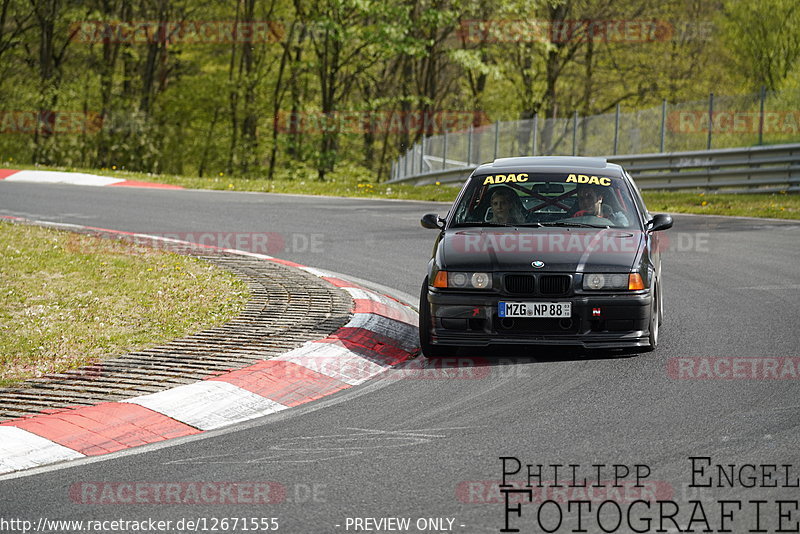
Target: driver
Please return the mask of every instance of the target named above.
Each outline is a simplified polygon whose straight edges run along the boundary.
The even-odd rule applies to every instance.
[[[626,226],[629,224],[626,216],[621,212],[615,213],[611,207],[603,203],[605,191],[594,185],[590,185],[582,184],[577,187],[577,198],[578,196],[577,210],[570,217],[594,216],[608,219],[619,225]]]
[[[492,217],[491,222],[501,224],[519,224],[524,222],[524,216],[522,212],[518,195],[511,189],[507,187],[503,187],[494,190],[491,196],[491,201]]]

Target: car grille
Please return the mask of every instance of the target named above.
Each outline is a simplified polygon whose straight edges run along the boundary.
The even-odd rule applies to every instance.
[[[538,294],[548,296],[555,296],[567,294],[569,291],[571,283],[571,279],[569,275],[538,275]],[[531,274],[509,274],[504,277],[505,289],[508,294],[521,295],[532,295],[536,294],[536,277]]]
[[[529,294],[533,294],[535,290],[535,279],[533,275],[523,274],[513,274],[505,276],[505,287],[507,292],[511,294],[518,294],[522,295]]]
[[[539,290],[542,295],[562,295],[568,293],[570,286],[570,277],[567,275],[542,275],[539,279]]]

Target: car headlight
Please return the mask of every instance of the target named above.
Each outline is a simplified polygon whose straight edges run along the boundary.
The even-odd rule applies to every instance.
[[[433,287],[442,288],[484,289],[490,289],[492,285],[492,278],[490,274],[485,272],[456,272],[438,271],[434,279]]]
[[[645,288],[640,273],[586,273],[583,277],[583,290],[640,290]]]

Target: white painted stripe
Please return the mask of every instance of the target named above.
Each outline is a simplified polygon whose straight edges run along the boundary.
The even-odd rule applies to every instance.
[[[0,426],[0,474],[2,474],[67,460],[71,460],[84,457],[83,454],[53,442],[47,439],[22,429],[11,426]]]
[[[358,288],[347,287],[342,288],[349,293],[353,299],[362,299],[375,301],[394,308],[404,310],[404,311],[409,309],[408,307],[393,299],[375,292]]]
[[[308,342],[304,345],[273,359],[275,360],[288,361],[307,368],[318,373],[331,377],[351,385],[357,385],[383,372],[390,367],[373,362],[349,350],[343,346],[333,343]]]
[[[5,181],[40,183],[61,183],[77,185],[105,186],[126,181],[125,179],[106,177],[82,173],[77,173],[53,171],[22,170],[6,178]]]
[[[382,304],[398,311],[403,318],[401,320],[415,327],[418,327],[418,313],[411,308],[386,296],[367,290],[346,287],[342,289],[347,291],[353,299],[368,300]]]
[[[363,328],[397,341],[398,345],[404,350],[409,352],[413,352],[419,349],[419,337],[417,328],[406,323],[390,319],[375,314],[355,313],[352,318],[344,327],[347,328]]]
[[[334,277],[333,273],[319,269],[311,267],[303,266],[298,267],[298,268],[311,274],[320,277],[320,278],[325,277]]]
[[[208,430],[251,419],[285,409],[283,405],[226,382],[205,380],[152,394],[127,399],[121,402],[135,403],[202,430]]]

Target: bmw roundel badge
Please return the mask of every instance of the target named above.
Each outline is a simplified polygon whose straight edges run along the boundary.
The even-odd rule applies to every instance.
[[[531,262],[532,267],[539,269],[544,267],[544,262],[539,260],[538,260]]]

